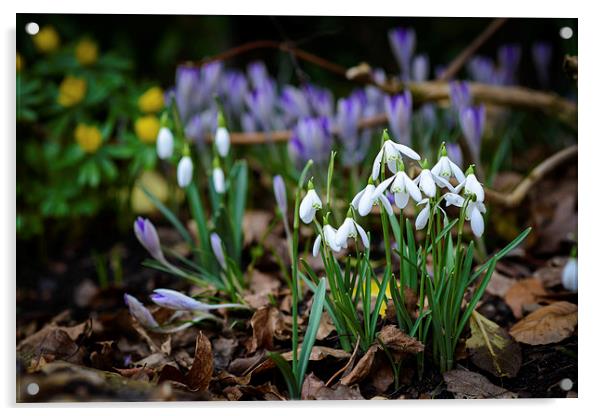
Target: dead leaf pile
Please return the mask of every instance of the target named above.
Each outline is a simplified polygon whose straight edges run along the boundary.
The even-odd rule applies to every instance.
[[[535,345],[549,344],[559,342],[567,338],[573,334],[577,325],[577,305],[564,301],[560,301],[541,308],[533,312],[514,325],[510,330],[510,334],[518,341],[526,344]]]

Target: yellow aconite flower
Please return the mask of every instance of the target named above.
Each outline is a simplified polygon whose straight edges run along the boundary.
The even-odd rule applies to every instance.
[[[43,53],[51,53],[57,50],[60,44],[60,40],[59,36],[54,27],[50,26],[44,26],[38,33],[32,37],[32,39],[37,50]]]
[[[75,138],[78,144],[83,151],[87,153],[94,153],[100,146],[102,142],[102,136],[100,131],[97,127],[81,123],[76,126],[75,132]]]
[[[131,194],[131,200],[130,200],[132,211],[137,214],[150,214],[156,211],[156,208],[154,204],[143,191],[142,188],[146,188],[148,190],[160,201],[166,203],[169,195],[169,187],[167,182],[161,175],[154,171],[144,171],[140,177],[136,181]]]
[[[158,118],[152,115],[149,115],[138,118],[135,123],[135,130],[136,134],[141,141],[147,143],[151,144],[156,142],[157,137],[160,127],[160,122]]]
[[[64,78],[59,87],[58,103],[64,107],[70,107],[75,105],[79,103],[84,97],[86,93],[87,85],[84,79],[71,76],[68,76]]]
[[[162,89],[156,86],[149,89],[143,94],[139,97],[138,101],[138,105],[141,111],[147,113],[154,113],[159,111],[163,108],[164,104],[164,97]]]
[[[82,39],[77,43],[75,50],[75,55],[77,60],[80,64],[85,66],[90,65],[95,63],[98,57],[98,47],[96,43],[89,39]]]
[[[378,283],[377,285],[376,281],[372,280],[371,283],[371,297],[375,299],[378,295],[379,291]],[[383,317],[386,316],[387,302],[383,301],[380,308],[379,313],[379,315]],[[389,285],[388,284],[385,290],[385,294],[387,299],[392,299]]]
[[[24,60],[21,55],[17,52],[16,55],[16,71],[19,72],[21,71],[24,65]]]

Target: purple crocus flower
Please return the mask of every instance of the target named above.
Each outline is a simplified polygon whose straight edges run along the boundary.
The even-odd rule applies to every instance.
[[[388,34],[390,46],[400,68],[402,73],[402,77],[404,80],[408,80],[410,76],[411,65],[412,57],[414,52],[416,40],[415,32],[413,28],[405,28],[400,27],[389,30]]]
[[[463,161],[463,157],[461,149],[458,143],[446,143],[447,152],[449,159],[457,165],[462,167]]]
[[[215,257],[223,270],[227,269],[226,261],[223,249],[222,241],[218,234],[214,232],[210,236],[210,243]]]
[[[248,83],[246,77],[242,72],[233,70],[228,70],[221,79],[220,88],[220,92],[223,99],[226,110],[231,117],[239,117],[244,109],[245,97],[248,92]]]
[[[251,114],[247,112],[244,112],[241,117],[241,127],[244,132],[248,133],[257,132],[259,129],[255,120]]]
[[[150,329],[154,329],[159,327],[159,325],[149,310],[139,301],[134,297],[126,293],[124,296],[124,300],[128,308],[131,315],[144,327]]]
[[[429,59],[428,55],[424,54],[420,54],[415,57],[412,62],[412,75],[411,77],[413,81],[418,82],[422,82],[426,81],[429,77],[430,67]]]
[[[549,68],[552,56],[552,47],[550,43],[544,42],[535,42],[532,46],[532,55],[533,61],[536,71],[537,77],[540,83],[543,87],[547,87],[549,84]]]
[[[411,140],[411,127],[412,105],[412,97],[409,90],[405,90],[402,94],[390,96],[385,100],[385,109],[389,125],[396,141],[405,145],[409,145]]]
[[[485,107],[482,105],[466,107],[460,114],[460,123],[462,131],[470,148],[470,150],[473,155],[473,159],[478,160],[479,155],[480,155],[481,141],[484,130],[485,118]]]
[[[176,77],[174,90],[177,107],[181,118],[185,123],[200,106],[203,98],[201,94],[200,81],[200,73],[199,68],[187,66],[178,66],[176,70]]]
[[[451,108],[455,113],[459,115],[463,109],[471,105],[472,101],[472,98],[469,85],[466,81],[453,81],[449,83],[450,94]]]
[[[310,159],[319,164],[324,164],[329,160],[330,154],[333,144],[329,120],[325,117],[308,118],[299,119],[297,124],[293,130],[291,139],[288,144],[289,154],[292,160],[299,164],[304,164]]]
[[[186,138],[194,142],[199,146],[203,146],[206,135],[215,133],[217,126],[217,109],[215,105],[212,106],[199,113],[193,115],[185,125],[185,132]]]
[[[468,62],[467,69],[472,79],[480,83],[489,84],[498,84],[498,77],[496,73],[496,69],[493,60],[487,57],[479,56],[475,56]]]
[[[343,163],[347,166],[354,164],[363,157],[361,149],[361,143],[358,124],[367,100],[364,91],[357,91],[348,97],[339,99],[337,105],[337,110],[336,121],[341,142],[343,149]]]
[[[276,89],[273,80],[267,79],[246,95],[246,103],[248,109],[262,129],[267,131],[272,129],[272,120],[275,109],[276,99]]]
[[[253,87],[258,88],[264,84],[264,83],[270,79],[267,69],[265,65],[262,61],[254,61],[249,64],[247,68],[247,73]]]
[[[367,106],[375,109],[375,114],[378,114],[384,112],[384,102],[386,95],[381,89],[375,86],[371,85],[367,85],[365,88],[365,92],[367,100]],[[386,72],[382,69],[378,68],[373,70],[372,76],[375,81],[380,84],[384,84],[386,81]]]
[[[334,99],[331,92],[327,89],[322,88],[308,83],[303,89],[314,115],[325,117],[332,118],[334,111]]]
[[[280,97],[280,102],[279,104],[284,113],[285,125],[290,126],[296,122],[300,118],[310,116],[310,106],[306,96],[302,91],[292,86],[288,85],[284,87]]]
[[[273,188],[278,207],[281,213],[286,217],[287,211],[287,202],[286,189],[284,181],[281,175],[276,175],[273,180]]]
[[[169,289],[155,289],[152,295],[150,296],[152,301],[161,307],[181,311],[206,311],[216,309],[234,307],[239,307],[244,306],[239,304],[219,304],[213,305],[201,302],[182,293]]]
[[[167,263],[161,248],[160,241],[156,229],[150,220],[138,216],[134,223],[134,232],[138,240],[154,259],[162,263]]]
[[[200,72],[200,88],[204,106],[213,103],[213,97],[218,91],[220,78],[223,68],[223,62],[210,62],[201,67]]]
[[[521,49],[520,45],[514,44],[506,44],[501,46],[498,50],[499,76],[503,85],[511,85],[516,83],[516,74],[519,66],[521,55]]]

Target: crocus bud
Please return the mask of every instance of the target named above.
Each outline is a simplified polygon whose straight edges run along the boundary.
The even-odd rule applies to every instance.
[[[131,315],[144,327],[149,329],[158,328],[159,325],[150,312],[143,304],[134,297],[128,294],[124,294],[124,300],[128,308]]]
[[[578,266],[576,258],[570,258],[565,265],[563,269],[562,276],[562,284],[565,289],[573,292],[577,292],[578,286]]]
[[[281,175],[275,175],[273,182],[273,186],[274,192],[278,207],[280,211],[285,216],[287,212],[287,202],[286,189],[284,181]]]
[[[186,188],[190,183],[192,179],[193,173],[193,164],[191,159],[189,156],[185,156],[180,159],[178,164],[177,171],[177,175],[178,185],[182,188]]]
[[[410,67],[412,58],[414,51],[416,40],[415,32],[413,28],[403,28],[399,27],[390,30],[388,33],[390,45],[399,66],[402,71],[403,78],[407,80],[410,74]]]
[[[479,158],[481,147],[481,140],[484,132],[485,116],[485,107],[482,105],[467,107],[463,109],[460,114],[460,123],[462,131],[473,154],[474,158]]]
[[[173,155],[174,142],[174,138],[172,132],[166,127],[161,127],[158,134],[156,145],[157,153],[159,158],[164,160],[169,158]]]
[[[403,144],[409,145],[411,141],[411,127],[412,105],[412,96],[409,90],[405,90],[402,94],[387,97],[385,104],[385,108],[388,121],[396,141]]]
[[[221,239],[218,234],[214,232],[210,237],[210,243],[215,257],[222,268],[222,269],[226,270],[227,266],[224,253]]]
[[[181,311],[185,310],[190,311],[206,311],[214,309],[237,307],[244,307],[243,305],[230,303],[226,304],[220,304],[212,305],[198,301],[182,293],[169,289],[155,289],[151,297],[152,301],[158,305],[165,308]]]
[[[158,235],[156,229],[150,220],[140,217],[138,217],[134,223],[134,231],[138,240],[151,255],[155,259],[163,263],[166,262],[162,252]]]
[[[216,147],[218,152],[221,157],[226,157],[229,151],[230,145],[230,136],[228,131],[226,127],[218,127],[215,136],[215,141]]]

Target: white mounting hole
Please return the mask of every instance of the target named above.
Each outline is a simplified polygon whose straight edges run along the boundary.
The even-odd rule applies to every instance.
[[[34,35],[36,35],[39,31],[39,26],[37,23],[33,22],[30,22],[26,24],[25,29],[26,33],[33,36]]]
[[[565,26],[566,27],[562,27],[559,32],[560,37],[566,40],[571,39],[573,35],[573,31],[571,27]]]
[[[28,384],[26,388],[28,394],[32,396],[33,396],[37,395],[40,389],[38,384],[34,382]]]

